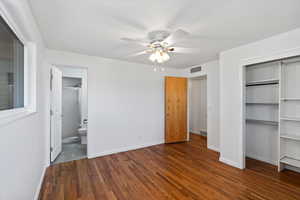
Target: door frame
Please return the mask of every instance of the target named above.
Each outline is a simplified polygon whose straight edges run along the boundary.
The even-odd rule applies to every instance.
[[[206,87],[207,95],[208,93],[208,74],[206,73],[204,73],[200,75],[198,74],[192,75],[188,77],[188,94],[187,92],[188,98],[187,96],[188,100],[187,105],[188,106],[187,113],[187,124],[188,132],[187,130],[188,136],[188,142],[190,139],[189,135],[190,129],[190,108],[190,103],[191,87],[191,79],[194,78],[200,78],[205,77],[206,79],[207,84],[206,85],[207,89]],[[207,109],[207,138],[208,140],[209,134],[209,130],[208,121],[210,113],[209,114],[208,101],[208,95],[207,96],[206,94],[207,105],[206,103]]]
[[[59,68],[62,67],[73,69],[82,69],[86,71],[85,76],[84,74],[84,79],[86,79],[86,95],[87,107],[86,114],[88,118],[88,92],[88,67],[79,66],[73,65],[57,64],[47,63],[47,74],[46,89],[47,99],[46,106],[47,104],[46,113],[46,124],[45,128],[46,136],[46,143],[45,147],[46,159],[46,166],[50,166],[51,164],[51,150],[50,152],[51,144],[51,134],[50,130],[51,124],[51,118],[50,114],[51,106],[51,93],[50,89],[51,79],[51,72],[52,66],[55,66]],[[89,142],[89,134],[87,134],[87,157],[90,157]],[[75,75],[72,77],[76,78]],[[83,78],[81,77],[76,77],[79,78]]]

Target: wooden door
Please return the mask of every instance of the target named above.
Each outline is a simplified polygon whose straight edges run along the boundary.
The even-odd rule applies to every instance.
[[[182,142],[187,141],[187,85],[188,83],[187,78],[173,77],[166,77],[165,80],[165,143],[169,143]]]

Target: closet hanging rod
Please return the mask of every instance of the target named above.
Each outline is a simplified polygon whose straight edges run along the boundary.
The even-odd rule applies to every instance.
[[[274,60],[270,62],[271,61],[269,61],[258,63],[248,65],[244,66],[247,68],[251,68],[251,67],[255,68],[268,67],[270,64],[278,64],[282,61],[279,59],[275,60]],[[269,64],[269,65],[265,65],[265,64]]]

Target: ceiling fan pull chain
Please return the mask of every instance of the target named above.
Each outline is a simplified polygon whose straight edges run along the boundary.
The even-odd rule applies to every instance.
[[[165,70],[165,69],[161,64],[160,66],[160,72],[164,72]]]
[[[158,62],[156,66],[154,63],[153,67],[153,71],[156,72],[164,72],[165,70],[165,68],[160,64]]]

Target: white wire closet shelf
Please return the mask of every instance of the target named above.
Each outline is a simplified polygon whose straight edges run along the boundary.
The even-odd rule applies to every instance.
[[[287,133],[281,133],[281,136],[280,137],[282,138],[291,140],[300,141],[300,135],[291,134]]]
[[[281,158],[280,161],[280,162],[288,165],[293,166],[300,168],[300,160],[298,159],[292,158],[288,156],[285,156]]]
[[[279,172],[286,168],[299,172],[300,168],[300,80],[300,55],[292,58],[287,58],[254,64],[246,67],[244,76],[246,80],[244,87],[244,98],[245,122],[246,144],[247,146],[245,156],[251,155],[255,159],[265,162],[276,159]],[[256,152],[254,156],[252,152]]]
[[[279,105],[279,103],[277,102],[246,102],[247,105]]]
[[[300,101],[300,98],[281,98],[282,101]]]
[[[278,126],[279,122],[270,120],[253,119],[248,118],[247,120],[246,118],[246,122],[252,123],[256,123],[268,125]]]
[[[246,85],[247,87],[252,86],[257,86],[272,85],[277,84],[279,83],[279,79],[266,79],[266,80],[250,81],[246,83]]]
[[[295,117],[285,116],[283,117],[282,117],[279,119],[286,121],[293,121],[300,122],[300,118],[299,117]]]

